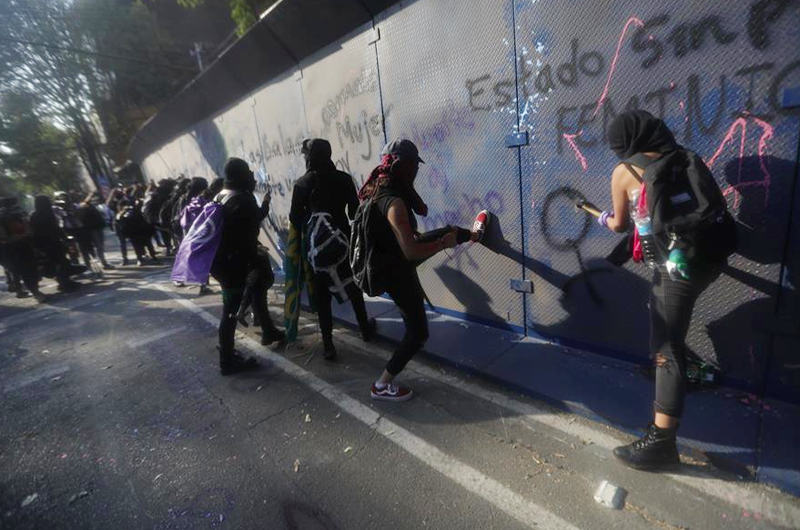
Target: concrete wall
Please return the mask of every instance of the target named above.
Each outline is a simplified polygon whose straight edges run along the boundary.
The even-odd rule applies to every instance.
[[[800,1],[738,0],[723,3],[614,1],[419,0],[395,5],[323,48],[299,59],[296,65],[218,114],[184,123],[186,131],[168,142],[137,150],[148,178],[219,174],[227,156],[243,156],[256,167],[261,190],[271,189],[274,197],[270,230],[275,240],[286,227],[292,184],[304,171],[298,143],[307,136],[322,136],[332,142],[336,164],[360,182],[377,163],[384,140],[405,135],[416,142],[425,161],[416,185],[431,209],[428,217],[419,220],[426,230],[448,223],[469,226],[476,211],[487,207],[497,215],[505,244],[488,249],[476,244],[431,259],[420,270],[427,293],[442,311],[637,362],[648,363],[648,271],[635,263],[614,269],[604,259],[620,238],[573,211],[574,198],[583,196],[600,205],[609,205],[609,177],[616,160],[606,145],[605,128],[614,115],[627,108],[644,108],[664,118],[682,143],[702,155],[713,170],[740,224],[741,252],[698,303],[688,343],[694,353],[722,365],[726,384],[800,402],[800,313],[796,287],[800,252],[797,191],[798,114],[780,106],[782,90],[800,84]],[[536,292],[526,295],[509,289],[510,279],[531,279]],[[527,133],[528,141],[512,147],[516,133]]]

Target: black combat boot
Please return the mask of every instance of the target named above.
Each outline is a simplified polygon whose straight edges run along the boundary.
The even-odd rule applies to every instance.
[[[278,342],[284,342],[286,339],[285,333],[273,326],[266,329],[262,330],[261,345],[267,346],[273,343]]]
[[[223,376],[231,375],[245,371],[252,370],[258,367],[258,362],[255,358],[249,357],[244,357],[238,354],[235,350],[231,352],[223,352],[218,346],[217,348],[220,352],[220,371]]]
[[[615,457],[627,466],[636,469],[650,471],[666,469],[678,466],[680,462],[676,442],[676,436],[677,428],[669,429],[661,429],[654,424],[650,424],[647,432],[643,437],[628,445],[618,447],[614,449],[613,453]]]

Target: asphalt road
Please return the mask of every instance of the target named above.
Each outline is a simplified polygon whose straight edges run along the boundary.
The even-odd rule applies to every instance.
[[[391,344],[363,344],[350,329],[337,330],[340,360],[332,364],[322,359],[312,314],[303,317],[300,341],[287,349],[261,347],[254,332],[240,337],[236,346],[262,360],[260,370],[224,379],[217,370],[216,325],[222,304],[218,293],[200,298],[194,288],[175,288],[167,281],[167,267],[121,268],[69,295],[56,295],[45,305],[0,294],[0,529],[90,529],[363,529],[680,528],[739,529],[800,527],[800,502],[779,492],[726,475],[703,462],[687,462],[676,475],[640,473],[623,468],[610,456],[610,448],[630,437],[582,418],[558,412],[532,399],[418,358],[401,377],[418,392],[412,401],[396,404],[372,402],[368,390],[391,350]],[[592,495],[604,479],[629,491],[624,509],[614,510],[596,503]],[[271,300],[275,318],[280,317],[280,288]]]

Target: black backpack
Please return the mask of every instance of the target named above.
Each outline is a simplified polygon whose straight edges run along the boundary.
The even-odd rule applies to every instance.
[[[376,210],[376,201],[381,197],[377,194],[359,205],[351,225],[351,232],[349,248],[349,263],[352,270],[354,283],[366,294],[370,296],[379,296],[386,292],[387,286],[398,267],[397,259],[381,251],[376,239],[382,234],[381,223],[385,222],[381,217],[380,212]]]
[[[308,244],[308,260],[314,272],[319,273],[325,272],[333,276],[338,266],[347,260],[349,247],[347,237],[334,223],[329,201],[330,193],[327,193],[326,186],[319,181],[320,177],[319,173],[315,172],[312,178],[309,200],[309,217],[306,227],[306,233]]]
[[[143,215],[148,223],[149,224],[155,226],[159,223],[159,213],[160,209],[163,204],[163,198],[154,193],[149,193],[143,202],[142,209]]]
[[[655,160],[639,153],[623,161],[636,178],[645,182],[648,208],[651,218],[652,230],[660,255],[666,258],[673,247],[682,249],[690,263],[718,264],[726,259],[736,251],[736,223],[728,210],[726,201],[713,175],[699,155],[684,149],[677,149]],[[641,180],[630,164],[640,167],[645,170]]]

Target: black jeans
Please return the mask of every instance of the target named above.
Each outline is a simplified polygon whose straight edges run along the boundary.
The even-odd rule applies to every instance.
[[[318,316],[320,329],[324,345],[328,347],[332,345],[332,330],[333,326],[331,304],[332,295],[329,289],[331,285],[330,278],[327,274],[323,274],[314,273],[313,278],[313,288],[314,304]],[[345,291],[351,303],[359,325],[362,330],[366,329],[368,325],[368,319],[363,294],[354,283],[350,283],[345,287]]]
[[[33,247],[30,240],[14,241],[7,244],[7,251],[8,255],[7,264],[9,271],[12,275],[12,278],[7,278],[9,283],[13,283],[19,286],[20,280],[31,293],[38,293],[39,273]]]
[[[118,225],[115,225],[115,233],[119,241],[121,254],[124,262],[128,262],[127,244],[127,240],[125,236],[120,232]]]
[[[223,301],[223,311],[220,323],[219,330],[220,363],[228,362],[234,351],[235,333],[237,325],[236,315],[242,302],[244,291],[244,286],[230,287],[223,287],[222,291]],[[275,329],[267,307],[265,283],[258,281],[252,288],[253,310],[260,324],[263,333],[267,334]]]
[[[145,257],[145,250],[149,253],[151,259],[156,260],[156,254],[152,243],[152,239],[150,233],[145,235],[141,235],[133,236],[131,239],[137,259],[140,261]]]
[[[720,275],[720,268],[704,271],[697,271],[689,282],[672,280],[662,266],[654,270],[650,300],[650,349],[655,358],[656,366],[656,393],[654,407],[656,412],[679,418],[683,412],[686,389],[686,371],[685,340],[691,321],[693,309],[697,298]]]
[[[386,292],[391,296],[401,313],[406,329],[404,336],[399,346],[387,363],[385,369],[394,376],[398,375],[412,358],[423,346],[429,337],[428,324],[424,304],[424,294],[415,269],[409,269],[393,276],[391,285]]]

